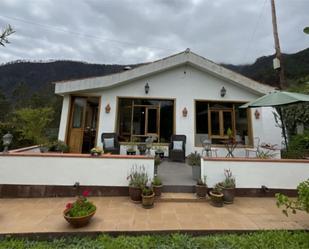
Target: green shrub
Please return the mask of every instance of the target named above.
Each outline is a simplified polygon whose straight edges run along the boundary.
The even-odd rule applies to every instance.
[[[12,248],[16,249],[20,248],[35,249],[55,248],[67,249],[71,248],[78,249],[90,248],[123,249],[150,249],[154,248],[163,249],[234,249],[253,249],[257,248],[266,249],[307,249],[309,244],[309,237],[307,231],[265,231],[243,234],[228,234],[201,236],[195,237],[184,234],[156,235],[130,236],[124,236],[112,237],[108,235],[100,235],[96,237],[67,237],[50,240],[35,240],[16,238],[5,238],[0,241],[0,249]]]
[[[302,158],[308,156],[309,156],[309,131],[307,131],[303,134],[300,134],[292,136],[289,142],[289,151],[284,153],[283,152],[283,157],[290,158]]]
[[[309,213],[309,177],[307,180],[300,183],[297,188],[298,192],[298,196],[297,200],[293,200],[289,199],[286,195],[280,194],[281,193],[276,194],[277,202],[277,206],[279,207],[284,206],[283,212],[287,217],[288,215],[288,211],[290,210],[295,214],[297,209],[298,210],[304,211],[308,213]]]
[[[160,178],[156,175],[155,175],[152,181],[152,185],[157,186],[163,185],[162,184],[162,182]]]
[[[198,154],[196,150],[195,152],[190,154],[187,158],[188,162],[189,165],[194,166],[200,166],[201,164],[201,157],[199,153]]]
[[[58,140],[59,141],[53,141],[48,144],[48,150],[52,152],[59,152],[68,153],[69,151],[69,146],[67,144],[62,141]]]

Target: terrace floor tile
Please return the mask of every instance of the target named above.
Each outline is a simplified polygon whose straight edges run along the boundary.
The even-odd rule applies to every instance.
[[[276,200],[273,198],[236,198],[234,204],[226,205],[221,208],[217,208],[210,205],[209,201],[201,202],[156,202],[153,209],[145,209],[139,204],[131,202],[128,197],[93,197],[88,198],[95,203],[98,210],[88,226],[76,229],[70,226],[64,219],[62,213],[65,207],[66,203],[74,201],[74,198],[65,198],[53,197],[55,198],[0,199],[0,234],[21,233],[37,233],[41,232],[50,233],[58,232],[121,231],[135,231],[182,230],[199,230],[203,231],[220,230],[240,230],[245,231],[271,229],[304,229],[309,230],[309,215],[298,211],[296,215],[290,214],[287,218],[276,206]]]

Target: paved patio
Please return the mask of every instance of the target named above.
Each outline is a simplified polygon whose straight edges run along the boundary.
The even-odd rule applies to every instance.
[[[0,234],[15,233],[31,233],[78,232],[91,231],[104,232],[131,231],[129,232],[142,231],[151,231],[168,230],[172,231],[191,230],[196,230],[210,232],[214,230],[241,230],[278,229],[309,229],[309,215],[302,212],[285,217],[276,206],[274,198],[236,198],[234,205],[227,205],[222,208],[217,208],[213,207],[207,202],[156,202],[154,209],[143,209],[140,204],[135,204],[130,201],[128,197],[92,197],[91,200],[96,204],[98,209],[96,215],[88,226],[84,228],[75,229],[69,226],[62,216],[62,212],[66,203],[75,199],[73,198],[56,198],[0,199],[0,214]]]

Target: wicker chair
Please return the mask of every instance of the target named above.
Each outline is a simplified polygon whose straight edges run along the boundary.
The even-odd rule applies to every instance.
[[[185,157],[186,153],[185,154],[186,140],[186,136],[184,135],[172,135],[171,137],[171,141],[169,145],[169,157],[171,161],[179,161],[183,162],[185,161]],[[182,141],[182,149],[174,149],[174,141]]]
[[[120,154],[120,145],[118,139],[118,135],[115,133],[102,133],[101,138],[102,144],[103,142],[103,147],[104,153],[119,154]],[[104,139],[111,139],[109,138],[114,138],[114,142],[113,147],[106,147],[105,142],[104,144]]]

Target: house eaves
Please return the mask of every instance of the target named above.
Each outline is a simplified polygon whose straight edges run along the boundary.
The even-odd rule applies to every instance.
[[[55,82],[55,93],[61,95],[77,92],[100,90],[116,87],[150,75],[159,73],[184,64],[189,64],[201,70],[209,73],[213,75],[227,80],[246,89],[259,95],[265,94],[274,90],[274,88],[267,85],[265,85],[241,75],[223,67],[209,60],[187,50],[185,51],[139,67],[119,73],[117,73],[105,76],[82,79],[78,80]]]

